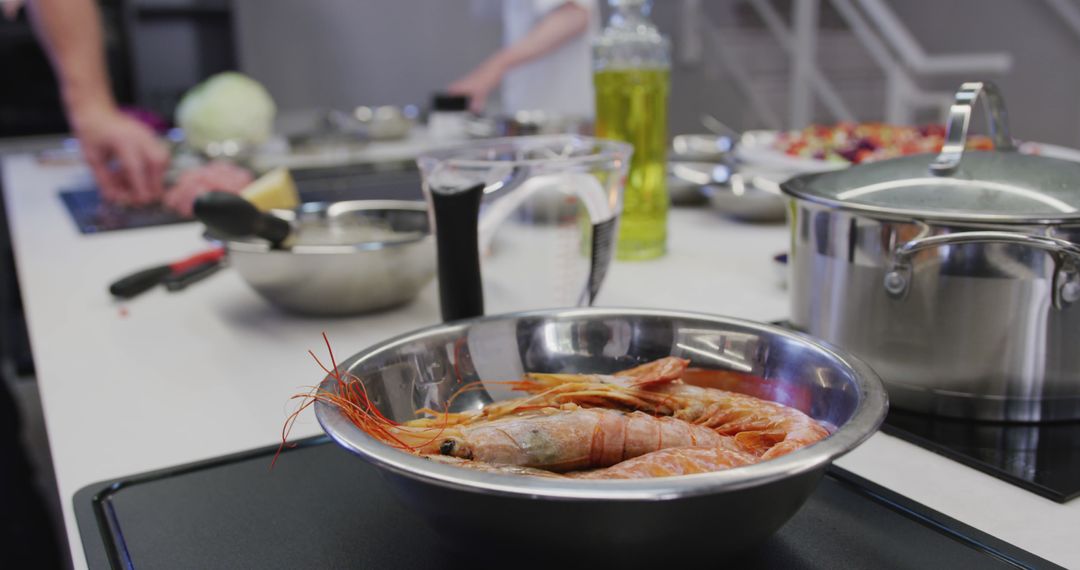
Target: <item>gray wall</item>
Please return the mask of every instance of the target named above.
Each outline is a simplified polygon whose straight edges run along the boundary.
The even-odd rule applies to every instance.
[[[134,67],[136,99],[141,106],[169,115],[183,93],[208,75],[221,70],[236,67],[231,40],[233,35],[230,14],[230,0],[129,0],[127,4],[131,22],[132,62]]]
[[[995,78],[1006,96],[1014,137],[1080,147],[1080,39],[1040,0],[931,0],[905,1],[891,0],[890,4],[929,53],[965,51],[1005,51],[1013,54],[1014,68],[1008,76]],[[945,88],[956,81],[952,81],[940,85]]]
[[[892,8],[928,54],[975,52],[1009,52],[1014,58],[1013,70],[1006,76],[976,77],[949,76],[921,82],[922,87],[939,91],[953,91],[964,80],[992,79],[1005,91],[1014,137],[1080,147],[1080,39],[1040,0],[888,0]],[[828,5],[828,0],[822,0],[823,10],[818,62],[860,120],[882,120],[882,75]],[[723,40],[745,60],[768,99],[782,115],[786,112],[786,61],[775,48],[775,44],[739,6],[738,0],[705,0],[705,13],[726,34]],[[724,79],[707,79],[699,68],[676,69],[673,75],[673,99],[671,123],[674,130],[701,130],[696,123],[697,114],[707,110],[736,128],[759,127],[743,96]],[[678,43],[676,9],[680,1],[656,1],[655,19]],[[830,119],[820,108],[816,119],[827,123]],[[775,5],[784,11],[791,0],[778,0]],[[981,117],[976,128],[983,130]]]
[[[424,104],[435,91],[466,72],[501,45],[502,27],[495,0],[233,0],[241,68],[267,85],[282,109],[292,110],[316,107],[348,108],[360,104]],[[742,103],[728,83],[704,78],[700,67],[676,67],[673,71],[671,126],[673,131],[701,130],[698,116],[703,110],[719,114],[740,115]],[[675,31],[678,0],[658,0],[653,17],[669,36]],[[708,2],[707,11],[720,20],[731,10],[732,0]],[[744,125],[738,115],[727,118],[738,128],[761,125]],[[597,0],[606,12],[606,0]]]
[[[669,132],[674,133],[705,132],[700,121],[701,114],[708,113],[736,129],[758,128],[762,126],[749,120],[745,102],[729,81],[707,76],[702,64],[690,65],[680,64],[677,57],[673,57],[672,79],[669,109]],[[682,3],[676,0],[660,0],[654,3],[652,18],[664,34],[671,40],[673,54],[679,50],[679,8]],[[706,0],[703,4],[703,11],[708,18],[719,23],[732,21],[734,0]]]
[[[265,84],[283,110],[316,107],[350,108],[362,104],[426,104],[432,93],[463,74],[500,46],[501,22],[497,16],[478,14],[473,2],[463,0],[234,0],[241,68]]]
[[[390,103],[426,103],[431,93],[466,71],[500,45],[501,23],[498,18],[476,13],[483,0],[234,0],[241,68],[267,84],[283,109]],[[963,51],[1008,51],[1015,56],[1015,70],[1006,77],[996,77],[1007,97],[1015,136],[1080,147],[1080,43],[1040,0],[890,0],[890,4],[930,54]],[[697,116],[708,111],[736,128],[759,127],[744,98],[725,77],[707,77],[700,65],[674,68],[670,125],[673,132],[702,131]],[[758,27],[739,0],[705,0],[705,11],[758,73],[761,84],[779,112],[786,110],[785,62],[765,32]],[[822,65],[863,120],[880,119],[880,75],[853,40],[846,41],[835,17],[822,16],[835,51],[825,55]],[[677,11],[680,0],[655,0],[654,20],[678,44]],[[935,78],[924,86],[950,90],[968,77]],[[791,0],[777,0],[777,6],[786,10]]]

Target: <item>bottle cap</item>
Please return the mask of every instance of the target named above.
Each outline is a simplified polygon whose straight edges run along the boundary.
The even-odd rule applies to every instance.
[[[442,93],[436,93],[433,98],[432,103],[432,111],[443,112],[459,112],[467,110],[469,105],[469,97],[465,95]]]

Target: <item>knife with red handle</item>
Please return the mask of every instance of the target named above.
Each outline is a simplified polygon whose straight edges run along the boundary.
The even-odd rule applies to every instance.
[[[175,272],[164,278],[162,283],[169,292],[176,292],[184,290],[189,286],[202,280],[217,272],[225,264],[220,260],[208,261],[190,268],[182,272],[177,273]]]
[[[134,297],[159,284],[172,275],[179,275],[196,266],[214,262],[220,262],[225,255],[225,248],[218,247],[213,249],[201,252],[176,262],[157,266],[141,270],[120,279],[110,285],[109,292],[114,296],[125,299]]]

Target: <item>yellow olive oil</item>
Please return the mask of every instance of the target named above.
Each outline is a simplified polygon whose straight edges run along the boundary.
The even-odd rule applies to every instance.
[[[594,73],[594,84],[596,96],[596,133],[598,137],[623,141],[633,144],[634,150],[624,192],[624,199],[616,250],[616,258],[622,260],[644,260],[662,256],[666,252],[668,197],[666,182],[667,137],[667,104],[669,85],[669,70],[662,68],[634,68],[630,69],[605,69]]]

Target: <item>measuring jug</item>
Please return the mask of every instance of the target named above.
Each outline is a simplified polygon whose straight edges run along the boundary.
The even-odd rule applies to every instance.
[[[594,300],[611,261],[626,174],[633,149],[629,144],[575,135],[546,135],[493,139],[427,153],[418,159],[436,238],[438,252],[440,301],[444,321],[502,312],[590,305]]]

